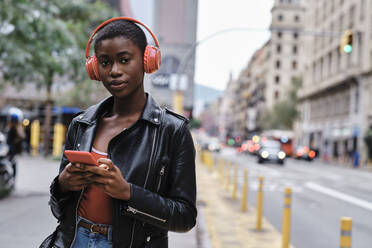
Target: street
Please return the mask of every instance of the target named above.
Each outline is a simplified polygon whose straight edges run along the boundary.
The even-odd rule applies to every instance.
[[[340,235],[340,218],[344,216],[353,218],[352,240],[353,248],[368,248],[372,241],[370,233],[372,229],[372,190],[369,186],[372,179],[372,173],[365,170],[346,168],[326,164],[316,160],[311,162],[288,159],[283,167],[276,164],[258,164],[255,157],[251,155],[236,154],[233,149],[225,149],[218,155],[239,165],[239,172],[246,167],[249,172],[249,189],[248,198],[251,206],[256,206],[256,193],[258,185],[258,176],[264,176],[264,209],[263,214],[279,232],[281,231],[284,194],[284,187],[291,187],[292,191],[291,243],[298,248],[321,248],[338,247]],[[11,248],[38,247],[43,239],[54,230],[57,223],[50,211],[48,204],[49,194],[48,189],[50,183],[58,170],[59,161],[23,156],[18,159],[18,173],[16,188],[12,195],[0,201],[0,248]],[[239,173],[238,182],[241,187],[242,181],[242,174]]]
[[[281,232],[285,187],[290,187],[292,191],[291,243],[297,248],[321,248],[338,247],[340,238],[340,218],[346,216],[352,218],[352,248],[368,248],[372,242],[371,232],[372,228],[372,191],[371,186],[372,174],[365,170],[355,169],[326,164],[316,160],[311,162],[288,159],[283,167],[276,164],[258,164],[255,156],[251,155],[236,154],[234,150],[226,149],[219,154],[224,158],[238,164],[240,169],[248,168],[249,174],[249,193],[248,198],[251,205],[256,206],[256,193],[258,185],[258,176],[264,176],[264,216]],[[240,187],[242,183],[242,173],[240,173],[238,179]]]

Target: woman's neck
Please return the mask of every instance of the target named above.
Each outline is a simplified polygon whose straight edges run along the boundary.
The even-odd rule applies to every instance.
[[[144,92],[143,91],[138,94],[125,98],[114,98],[114,100],[112,112],[113,115],[124,116],[128,116],[137,115],[141,114],[146,103],[146,96]]]

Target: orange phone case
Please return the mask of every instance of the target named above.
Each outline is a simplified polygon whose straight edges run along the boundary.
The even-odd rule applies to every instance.
[[[97,165],[98,167],[98,164],[96,160],[93,155],[89,152],[83,151],[69,150],[65,150],[64,153],[65,155],[71,163],[79,163]]]

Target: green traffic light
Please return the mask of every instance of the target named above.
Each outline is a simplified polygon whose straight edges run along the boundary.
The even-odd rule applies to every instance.
[[[352,51],[352,46],[350,45],[345,45],[343,50],[344,50],[345,53],[351,53]]]

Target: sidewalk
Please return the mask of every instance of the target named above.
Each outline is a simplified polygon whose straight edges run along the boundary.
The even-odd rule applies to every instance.
[[[244,247],[251,248],[280,248],[282,244],[281,234],[263,217],[262,224],[263,230],[259,231],[255,230],[256,222],[256,209],[248,205],[246,213],[241,212],[241,204],[240,200],[233,200],[231,191],[227,191],[225,185],[220,182],[217,177],[217,172],[212,171],[199,161],[197,161],[198,198],[204,205],[198,209],[205,215],[205,223],[212,248],[240,248]],[[184,247],[193,247],[191,246],[181,246]]]

